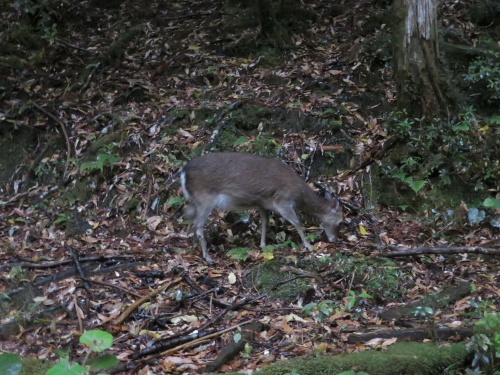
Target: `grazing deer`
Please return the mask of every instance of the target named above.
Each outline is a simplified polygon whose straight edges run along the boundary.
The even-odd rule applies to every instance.
[[[196,235],[199,240],[204,258],[209,265],[214,263],[208,254],[203,228],[208,217],[213,209],[217,208],[228,211],[242,209],[258,209],[261,217],[261,247],[266,246],[266,232],[268,220],[268,209],[278,213],[296,228],[306,248],[312,252],[312,246],[307,239],[295,210],[316,218],[320,221],[329,241],[333,242],[338,236],[338,228],[343,219],[343,212],[338,200],[329,195],[325,198],[319,196],[286,164],[278,160],[245,153],[209,153],[188,162],[181,172],[181,182],[184,195],[189,202],[184,209],[184,219],[193,222]]]

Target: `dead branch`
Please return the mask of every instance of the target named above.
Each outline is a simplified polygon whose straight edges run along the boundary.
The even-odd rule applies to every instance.
[[[225,126],[225,121],[223,121],[227,114],[231,111],[237,109],[242,105],[242,101],[235,101],[228,106],[228,110],[224,111],[219,111],[216,119],[213,123],[217,124],[211,135],[210,139],[207,143],[204,148],[205,152],[208,152],[213,146],[216,142],[219,136],[221,131]]]
[[[85,289],[88,290],[90,289],[89,285],[87,281],[85,281],[86,275],[82,267],[78,256],[73,248],[67,244],[64,244],[65,249],[70,253],[71,257],[72,257],[79,275],[82,280],[84,280],[83,283]]]
[[[126,263],[104,268],[101,268],[96,270],[94,269],[101,266],[96,264],[94,267],[91,265],[83,268],[85,274],[89,274],[90,273],[94,275],[101,274],[109,274],[117,270],[120,270],[134,268],[144,264],[141,262],[134,262],[130,263]],[[41,286],[52,282],[56,282],[76,275],[76,268],[71,268],[56,274],[35,281],[34,284],[35,287]]]
[[[207,339],[207,337],[211,337],[219,335],[221,331],[211,330],[210,331],[198,332],[194,332],[178,337],[158,340],[150,346],[138,352],[132,354],[130,359],[135,360],[149,355],[153,355],[152,357],[148,357],[149,360],[155,357],[183,349],[190,346],[194,342],[199,343],[199,342]]]
[[[130,362],[123,367],[116,369],[116,371],[111,371],[112,374],[117,372],[130,371],[146,364],[154,364],[158,357],[165,356],[183,349],[199,345],[212,338],[220,336],[225,333],[229,332],[243,325],[250,324],[250,321],[246,321],[225,329],[214,332],[208,332],[193,334],[186,336],[178,337],[175,341],[169,341],[169,344],[166,343],[162,345],[170,348],[160,353],[157,353],[150,356],[145,360],[141,362]],[[138,353],[133,355],[131,359],[143,357]]]
[[[18,262],[14,263],[8,263],[0,265],[0,270],[7,268],[17,267],[33,269],[37,269],[54,268],[63,265],[69,264],[74,261],[70,259],[65,259],[65,260],[43,263]],[[100,261],[109,261],[117,259],[125,259],[136,258],[131,255],[122,255],[104,256],[100,255],[102,256],[97,256],[81,258],[79,259],[80,263]]]
[[[167,338],[158,340],[149,347],[131,356],[132,359],[137,359],[148,355],[157,353],[163,350],[172,348],[182,342],[183,346],[185,341],[192,341],[195,339],[206,337],[206,329],[210,326],[214,324],[227,314],[230,311],[235,310],[247,304],[255,301],[264,297],[266,295],[261,295],[250,300],[248,297],[244,297],[241,301],[237,302],[223,310],[214,318],[208,321],[201,326],[192,328],[179,334],[173,335]],[[213,334],[212,330],[209,334]]]
[[[488,248],[481,247],[477,246],[447,247],[430,247],[424,246],[413,249],[405,248],[400,248],[396,251],[391,252],[383,255],[389,257],[410,256],[414,255],[429,254],[454,254],[465,253],[484,254],[496,256],[500,256],[500,249]]]
[[[189,299],[196,298],[201,298],[213,293],[215,296],[218,290],[219,292],[221,287],[217,286],[205,291],[194,282],[184,271],[181,275],[184,281],[195,291],[195,295],[189,296],[185,298]],[[227,308],[231,306],[219,300],[211,297],[210,302],[213,303],[216,307],[223,308]]]
[[[145,302],[156,297],[160,293],[165,290],[180,282],[183,279],[179,277],[169,283],[164,285],[163,286],[144,296],[136,301],[124,312],[115,320],[115,324],[122,324],[129,315]]]
[[[37,288],[52,282],[57,282],[68,278],[73,277],[77,274],[77,269],[73,267],[58,273],[45,277],[38,279],[31,284],[27,286],[22,286],[14,289],[8,290],[5,294],[10,297],[16,294],[24,292],[27,288],[31,288],[33,287]],[[100,274],[108,274],[121,269],[128,269],[143,265],[143,262],[134,262],[130,263],[120,264],[114,266],[102,268],[95,270],[101,265],[96,265],[94,266],[90,265],[83,267],[83,271],[85,274],[92,273],[93,275]]]

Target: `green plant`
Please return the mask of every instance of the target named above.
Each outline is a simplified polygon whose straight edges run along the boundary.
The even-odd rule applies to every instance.
[[[498,172],[500,165],[498,154],[497,120],[487,119],[480,119],[473,107],[465,107],[454,120],[450,121],[437,118],[409,118],[405,112],[393,112],[387,124],[387,131],[401,139],[401,144],[395,148],[392,155],[381,168],[382,175],[388,178],[402,181],[414,191],[428,197],[431,190],[436,194],[442,188],[454,186],[453,191],[461,192],[460,198],[468,191],[479,198],[481,193],[489,195],[488,191],[500,188],[498,177]],[[452,202],[451,199],[461,199],[451,194],[445,197],[451,203],[459,203],[459,201]],[[433,201],[427,200],[425,205],[435,208]]]
[[[483,56],[481,56],[472,62],[468,69],[468,73],[463,76],[465,80],[475,84],[490,97],[486,98],[490,101],[493,99],[500,99],[500,53],[493,51],[486,51]]]
[[[54,220],[54,224],[57,224],[64,223],[68,222],[69,218],[67,214],[59,214],[55,221]]]
[[[411,281],[411,275],[402,271],[400,267],[394,262],[388,260],[384,261],[372,259],[358,259],[351,257],[347,257],[338,253],[332,257],[321,260],[331,264],[335,264],[338,269],[341,269],[343,274],[354,274],[355,286],[358,280],[363,280],[363,287],[376,303],[381,303],[396,299],[405,294],[405,287],[407,283]]]
[[[231,259],[237,260],[246,261],[249,255],[249,253],[255,251],[255,250],[250,248],[244,247],[237,247],[239,248],[235,248],[228,251],[227,254]]]
[[[235,140],[233,144],[233,148],[237,147],[246,143],[249,141],[249,138],[245,136],[240,136]]]
[[[354,307],[359,306],[362,300],[365,299],[371,299],[372,297],[369,293],[364,293],[356,294],[356,292],[352,290],[350,290],[347,296],[343,298],[344,302],[345,310],[347,311],[351,311]]]
[[[180,167],[185,163],[181,160],[177,159],[176,155],[172,153],[168,153],[162,157],[165,164],[170,167],[176,167],[176,168]]]
[[[480,300],[480,301],[472,299],[468,302],[473,310],[467,312],[466,315],[470,317],[477,317],[481,316],[481,317],[486,313],[490,313],[496,311],[496,305],[495,301],[489,300]],[[472,293],[475,293],[475,290],[473,290]]]
[[[413,313],[416,318],[419,318],[424,320],[428,320],[433,317],[434,317],[434,311],[431,307],[425,306],[418,306],[412,310]]]
[[[405,136],[412,133],[414,127],[415,121],[419,120],[414,120],[408,117],[406,110],[401,111],[403,112],[396,112],[391,115],[391,118],[389,123],[393,132],[400,136]]]
[[[434,309],[428,306],[418,306],[412,310],[413,313],[416,318],[424,320],[427,324],[428,328],[428,332],[430,335],[433,341],[437,341],[437,335],[436,318]]]
[[[177,196],[174,196],[169,199],[166,204],[166,207],[171,208],[169,207],[174,207],[181,206],[184,202],[184,201],[181,197]]]
[[[80,343],[85,345],[87,348],[85,358],[82,365],[75,362],[70,362],[68,352],[57,351],[60,357],[60,362],[46,373],[48,375],[65,375],[69,374],[74,375],[85,375],[115,366],[119,361],[114,355],[106,354],[97,357],[89,358],[94,353],[100,353],[111,347],[113,339],[112,335],[106,332],[99,330],[85,331],[80,338]]]
[[[253,350],[253,346],[251,345],[247,342],[246,344],[245,342],[244,348],[241,354],[241,357],[244,358],[250,358]]]
[[[57,16],[56,12],[43,2],[38,2],[30,0],[16,0],[15,6],[19,13],[29,15],[37,31],[41,32],[42,39],[48,40],[50,44],[53,44],[58,33],[56,20]]]
[[[248,258],[249,253],[256,251],[250,248],[244,247],[238,247],[228,251],[227,254],[231,259],[246,261]],[[286,246],[291,243],[294,243],[290,241],[287,241],[282,244],[272,245],[268,245],[262,248],[262,252],[264,259],[269,260],[274,258],[273,252],[277,249],[281,247]]]
[[[484,371],[485,374],[497,374],[500,370],[500,315],[493,313],[485,313],[482,319],[476,322],[474,329],[475,334],[471,339],[467,347],[468,351],[474,355],[472,363],[472,367],[477,371],[479,370]]]
[[[82,163],[80,167],[80,172],[84,175],[92,173],[99,170],[103,173],[104,167],[112,167],[121,159],[111,154],[104,153],[97,156],[95,161],[87,162]]]
[[[304,306],[301,310],[312,317],[319,323],[323,322],[327,318],[341,305],[331,300],[325,300],[318,303],[310,303]]]
[[[405,173],[401,172],[400,173],[396,173],[392,176],[396,178],[397,178],[409,185],[409,186],[415,193],[419,193],[417,192],[422,189],[427,182],[426,180],[420,180],[414,181],[413,177],[411,176],[406,176]]]

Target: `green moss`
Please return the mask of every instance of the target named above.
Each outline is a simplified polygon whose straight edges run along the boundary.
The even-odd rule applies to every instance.
[[[262,375],[284,375],[294,370],[301,375],[334,375],[347,370],[365,371],[371,375],[397,375],[402,374],[425,375],[442,374],[448,368],[450,374],[455,373],[450,369],[464,366],[467,359],[466,345],[462,343],[454,344],[442,343],[442,345],[414,343],[398,343],[382,351],[373,351],[369,350],[346,355],[326,356],[315,358],[298,358],[284,361],[268,366],[256,373]]]

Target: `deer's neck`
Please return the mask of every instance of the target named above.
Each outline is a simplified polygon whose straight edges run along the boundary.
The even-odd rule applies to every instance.
[[[313,190],[306,186],[308,188],[303,190],[301,197],[298,203],[297,208],[303,213],[310,216],[317,217],[326,214],[329,210],[329,205],[328,201],[324,198],[316,194]]]

